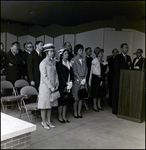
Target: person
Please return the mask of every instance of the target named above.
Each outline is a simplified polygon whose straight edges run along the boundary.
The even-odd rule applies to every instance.
[[[31,81],[29,81],[28,70],[28,58],[32,51],[33,51],[33,47],[32,42],[27,42],[29,43],[25,43],[25,48],[26,48],[22,55],[22,60],[24,61],[23,72],[23,78],[29,82]]]
[[[46,57],[42,60],[39,66],[40,73],[41,75],[39,89],[38,110],[39,109],[41,110],[41,114],[42,122],[41,121],[42,126],[46,129],[49,129],[55,127],[51,122],[51,108],[54,107],[58,106],[58,104],[57,100],[53,101],[53,102],[51,101],[52,97],[51,96],[52,92],[53,92],[58,89],[59,83],[58,76],[56,68],[56,64],[55,51],[54,45],[52,43],[48,43],[43,46],[44,50],[45,54],[46,52]]]
[[[74,81],[72,91],[73,97],[74,95],[75,103],[73,104],[74,110],[74,117],[77,118],[83,118],[82,114],[81,113],[82,103],[82,99],[80,99],[78,98],[78,94],[79,88],[80,90],[83,86],[86,90],[88,90],[87,87],[86,79],[88,71],[88,70],[87,66],[86,61],[83,57],[83,52],[84,48],[82,44],[77,44],[74,48],[74,52],[76,56],[75,57],[71,59],[71,62],[73,66]]]
[[[66,48],[69,52],[69,56],[68,61],[70,61],[74,56],[72,52],[72,47],[70,42],[68,41],[63,44],[63,48]]]
[[[24,52],[25,51],[19,48],[21,47],[19,42],[17,41],[13,42],[16,43],[18,48],[18,53],[22,59],[22,55]]]
[[[92,63],[90,74],[89,81],[89,85],[91,88],[91,95],[93,98],[93,110],[97,112],[99,112],[99,110],[103,110],[103,108],[101,106],[101,98],[103,98],[103,95],[101,95],[100,87],[103,82],[105,85],[105,79],[107,72],[107,62],[103,59],[104,51],[104,50],[98,47],[97,46],[94,50],[94,52],[96,56],[93,60]]]
[[[6,67],[6,52],[4,50],[4,45],[5,44],[1,43],[0,51],[1,61],[1,75],[5,75]]]
[[[140,70],[145,69],[145,59],[143,56],[142,58],[143,50],[139,48],[140,49],[136,49],[138,50],[133,54],[136,55],[136,58],[133,59],[132,68],[135,70]]]
[[[9,51],[6,55],[6,80],[10,81],[14,86],[15,81],[19,79],[21,79],[22,74],[22,70],[21,70],[23,66],[23,62],[19,54],[17,53],[19,52],[18,48],[17,43],[13,42],[15,43],[12,43]]]
[[[24,52],[27,52],[27,43],[29,42],[26,42],[23,44]]]
[[[121,49],[121,53],[115,56],[114,71],[113,86],[112,101],[112,113],[116,115],[117,115],[118,111],[118,106],[119,92],[120,76],[120,70],[123,69],[128,70],[132,68],[132,66],[131,57],[128,55],[127,55],[129,48],[127,43],[123,43],[123,45],[122,43],[120,47]]]
[[[85,48],[86,57],[85,57],[88,69],[87,79],[86,77],[86,79],[88,85],[89,78],[91,67],[91,63],[93,59],[91,56],[92,55],[92,51],[91,47],[86,47],[88,48]]]
[[[66,113],[67,105],[71,105],[72,104],[68,104],[64,103],[63,98],[65,94],[66,91],[71,92],[71,90],[73,83],[73,71],[71,63],[68,61],[69,53],[67,49],[65,48],[63,48],[58,51],[58,52],[60,56],[60,61],[56,64],[58,76],[59,78],[59,88],[58,88],[61,95],[61,96],[58,100],[58,119],[60,123],[69,123],[69,122],[66,118]]]
[[[39,65],[41,61],[45,58],[45,54],[43,52],[43,42],[41,41],[36,41],[35,45],[36,49],[37,50],[32,51],[30,55],[28,57],[28,75],[30,82],[30,84],[36,88],[38,90],[39,85],[40,81],[40,76]]]
[[[109,95],[109,106],[112,107],[112,93],[113,83],[114,69],[115,56],[118,54],[119,54],[119,50],[115,48],[115,49],[112,50],[112,57],[111,57],[108,59],[107,59],[109,70],[107,78],[108,83]]]

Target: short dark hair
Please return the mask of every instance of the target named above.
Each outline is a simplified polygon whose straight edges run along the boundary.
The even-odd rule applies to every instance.
[[[68,41],[66,41],[63,45],[64,48],[68,42],[69,43],[72,44]]]
[[[18,43],[17,42],[13,42],[10,47],[15,46],[13,45],[18,45]]]
[[[28,44],[27,42],[23,44],[24,49],[25,47],[25,45]]]
[[[141,52],[142,54],[143,52],[143,50],[139,48],[136,50],[140,50]]]
[[[126,43],[124,43],[120,45],[122,46],[119,48],[123,48],[125,44],[126,45],[128,46],[128,44]]]
[[[82,44],[77,44],[77,46],[76,44],[74,48],[74,52],[77,56],[77,52],[81,47],[81,49],[85,49],[84,48]]]
[[[60,56],[61,63],[62,62],[62,58],[65,51],[66,53],[66,50],[69,54],[69,52],[66,48]]]
[[[35,46],[39,44],[39,43],[43,43],[43,41],[36,41],[35,44]]]
[[[119,51],[117,50],[119,49],[114,48],[112,51],[113,54],[115,50]]]
[[[88,51],[86,50],[91,49],[91,47],[87,47],[86,49],[85,47],[85,51]]]

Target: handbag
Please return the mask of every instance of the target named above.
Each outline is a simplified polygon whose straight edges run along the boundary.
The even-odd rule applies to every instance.
[[[50,101],[53,102],[59,98],[60,98],[60,92],[58,91],[54,91],[56,92],[52,92],[51,97],[52,97]]]
[[[73,104],[75,101],[73,95],[72,96],[71,92],[64,92],[63,97],[63,101],[64,105],[68,105],[68,106]]]
[[[86,88],[84,88],[80,89],[81,88],[81,84],[80,87],[78,93],[78,98],[80,99],[84,99],[88,98],[88,90],[87,92]]]

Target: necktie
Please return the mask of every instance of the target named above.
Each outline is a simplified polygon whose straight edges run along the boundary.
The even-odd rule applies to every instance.
[[[125,54],[124,59],[125,57],[125,64],[127,61],[127,56]]]

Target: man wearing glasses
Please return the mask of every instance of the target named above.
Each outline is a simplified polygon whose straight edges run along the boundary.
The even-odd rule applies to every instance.
[[[132,54],[136,55],[136,58],[133,59],[133,69],[136,70],[140,70],[145,69],[145,59],[146,58],[142,57],[143,51],[142,49],[136,49],[138,50],[134,53]]]

